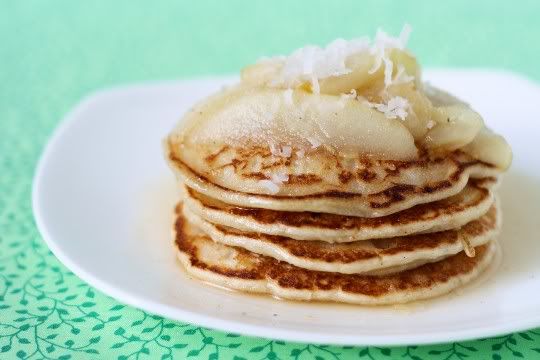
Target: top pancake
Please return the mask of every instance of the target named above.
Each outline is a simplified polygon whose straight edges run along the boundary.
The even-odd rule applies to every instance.
[[[469,156],[458,151],[441,158],[433,160],[425,159],[419,162],[410,162],[376,161],[371,168],[374,172],[384,172],[386,175],[366,175],[365,183],[372,181],[377,184],[371,187],[370,191],[381,190],[373,193],[355,193],[333,190],[318,192],[311,195],[292,196],[276,194],[262,194],[237,190],[249,184],[251,180],[234,176],[234,189],[222,185],[220,178],[225,178],[224,173],[234,173],[234,166],[224,166],[218,172],[210,171],[202,174],[193,169],[181,159],[187,153],[187,149],[174,141],[175,136],[171,135],[165,145],[165,150],[168,162],[178,179],[189,187],[204,195],[228,204],[246,207],[295,212],[308,211],[362,217],[377,217],[389,215],[412,207],[416,205],[436,201],[455,195],[464,189],[470,177],[477,178],[496,177],[501,171],[495,167],[473,159]],[[318,173],[322,175],[334,173],[337,168],[335,160]],[[289,183],[296,188],[310,187],[301,182],[296,183],[292,176],[282,184],[282,188]],[[321,181],[313,186],[324,186]],[[271,180],[256,180],[260,183]],[[307,179],[311,177],[307,175],[301,179]],[[444,173],[443,177],[437,176]]]
[[[229,190],[256,195],[266,195],[283,197],[332,196],[350,197],[356,195],[371,195],[373,203],[384,204],[388,199],[387,193],[399,192],[402,187],[413,188],[418,192],[432,193],[450,188],[457,188],[466,183],[469,177],[495,176],[501,172],[494,166],[475,159],[459,150],[437,158],[426,154],[413,161],[375,160],[360,156],[351,157],[342,155],[325,147],[307,149],[293,146],[276,148],[266,145],[256,145],[236,146],[219,144],[219,142],[186,144],[187,138],[174,133],[168,137],[166,151],[168,160],[173,170],[183,173],[190,172],[210,183]]]

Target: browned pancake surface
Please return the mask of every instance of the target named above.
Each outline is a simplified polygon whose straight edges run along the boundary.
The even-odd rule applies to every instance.
[[[419,234],[407,236],[339,244],[333,244],[321,241],[312,241],[296,240],[280,236],[275,236],[258,233],[247,233],[236,230],[234,228],[215,225],[217,229],[225,235],[238,235],[261,241],[272,243],[284,249],[293,256],[332,263],[346,263],[398,254],[406,255],[408,253],[439,248],[452,244],[457,244],[461,241],[460,236],[466,239],[479,236],[498,228],[496,207],[492,206],[484,216],[467,224],[460,229],[428,234]]]
[[[354,161],[362,166],[354,172],[346,169],[346,160],[341,159],[330,152],[323,152],[324,162],[329,164],[327,171],[332,172],[338,171],[336,184],[323,186],[331,189],[325,191],[301,195],[271,195],[242,191],[246,194],[279,199],[346,198],[367,198],[370,207],[374,209],[384,209],[405,201],[408,197],[426,195],[443,191],[452,187],[461,180],[469,168],[480,167],[495,171],[495,167],[490,164],[477,160],[459,151],[455,151],[444,157],[432,158],[426,154],[422,155],[419,160],[406,162],[389,160],[373,160],[361,157]],[[176,152],[182,147],[169,138],[168,160],[176,168],[189,173],[205,183],[210,183],[218,188],[228,191],[239,191],[219,185],[219,173],[230,167],[239,179],[258,181],[271,179],[269,174],[283,172],[288,175],[288,179],[280,187],[286,192],[289,187],[302,188],[320,187],[322,180],[318,174],[296,174],[291,172],[291,163],[295,158],[277,157],[271,154],[269,148],[259,147],[248,149],[224,146],[205,158],[203,162],[208,169],[208,174],[199,173],[182,160]],[[427,182],[420,186],[402,183],[401,175],[410,168],[416,168],[426,172],[435,166],[448,167],[447,174],[443,180]],[[372,184],[382,190],[367,194],[362,194],[340,190],[350,186],[354,183]]]
[[[391,224],[398,224],[402,225],[427,221],[444,216],[449,216],[476,206],[491,196],[488,187],[495,182],[496,178],[486,178],[482,179],[469,179],[470,193],[474,193],[474,199],[465,203],[459,201],[460,194],[438,201],[418,205],[394,214],[380,217],[370,218],[323,213],[311,212],[293,212],[281,211],[258,208],[248,208],[230,205],[207,197],[186,186],[190,196],[201,202],[206,208],[247,218],[262,224],[279,224],[297,228],[306,227],[326,229],[374,229]]]
[[[190,231],[189,224],[184,221],[183,216],[178,216],[175,225],[176,234],[175,243],[179,250],[188,257],[191,266],[217,274],[225,277],[249,280],[271,280],[277,283],[281,288],[301,290],[339,290],[350,293],[359,294],[375,297],[398,291],[428,289],[457,277],[471,273],[487,254],[488,244],[476,247],[476,257],[468,257],[463,252],[435,263],[429,263],[413,269],[390,275],[376,276],[332,273],[306,270],[281,262],[269,257],[255,254],[240,248],[233,248],[235,252],[235,259],[239,266],[233,267],[225,265],[208,264],[202,260],[198,253],[200,245],[212,241],[208,236]]]

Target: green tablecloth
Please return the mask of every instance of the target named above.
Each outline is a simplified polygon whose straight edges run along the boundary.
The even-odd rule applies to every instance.
[[[540,52],[540,3],[533,1],[506,2],[482,1],[412,2],[366,1],[329,2],[291,1],[153,2],[113,1],[0,1],[0,359],[37,358],[83,359],[199,357],[203,358],[272,359],[341,359],[354,358],[377,359],[396,357],[403,359],[495,359],[517,357],[540,358],[540,329],[484,340],[434,346],[388,348],[344,347],[298,344],[239,336],[167,320],[121,304],[85,284],[59,263],[46,247],[36,229],[32,216],[30,194],[33,171],[45,142],[64,114],[83,96],[96,89],[123,83],[237,72],[240,67],[266,54],[285,53],[305,43],[324,43],[336,37],[349,38],[373,33],[378,25],[396,34],[406,20],[414,27],[410,45],[426,66],[463,66],[507,68],[540,79],[540,67],[537,63]]]

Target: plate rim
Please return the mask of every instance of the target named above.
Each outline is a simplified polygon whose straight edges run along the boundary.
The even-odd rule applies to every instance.
[[[168,305],[164,305],[156,301],[134,296],[127,291],[110,284],[106,280],[96,277],[89,271],[81,267],[65,253],[60,245],[56,243],[43,217],[43,204],[40,196],[43,176],[56,146],[77,121],[78,115],[93,104],[103,99],[128,91],[145,89],[149,87],[172,86],[194,82],[206,81],[223,83],[236,78],[232,76],[206,76],[195,78],[127,84],[95,91],[83,97],[61,120],[47,141],[38,160],[32,183],[32,210],[37,229],[45,243],[57,259],[78,277],[96,289],[120,302],[169,319],[189,323],[193,325],[207,327],[220,331],[237,333],[245,336],[260,337],[293,342],[339,345],[368,346],[391,346],[424,345],[462,341],[468,341],[532,329],[540,325],[540,313],[536,316],[531,316],[494,326],[476,327],[472,329],[447,331],[431,333],[389,335],[334,335],[322,332],[305,331],[292,329],[281,329],[277,326],[248,324],[239,320],[229,320]],[[429,68],[427,72],[477,73],[481,72],[513,78],[537,86],[536,82],[518,73],[500,69],[478,68],[461,69],[453,68]]]

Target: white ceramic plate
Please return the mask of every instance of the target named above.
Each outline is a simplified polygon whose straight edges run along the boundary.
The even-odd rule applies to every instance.
[[[500,189],[505,220],[501,240],[503,251],[502,264],[490,270],[491,276],[448,296],[414,305],[375,308],[341,305],[285,302],[265,297],[243,295],[209,286],[187,277],[175,259],[171,241],[172,208],[177,198],[173,178],[162,157],[161,140],[184,112],[198,99],[216,90],[233,79],[210,79],[130,86],[100,92],[84,100],[68,115],[49,143],[40,162],[34,183],[33,204],[38,227],[53,253],[79,277],[120,301],[166,317],[238,333],[286,340],[318,343],[378,345],[418,344],[472,339],[540,326],[540,149],[540,125],[539,119],[540,87],[519,76],[501,72],[440,70],[428,72],[425,77],[434,84],[457,94],[471,103],[484,117],[490,126],[507,138],[514,150],[514,162]]]

